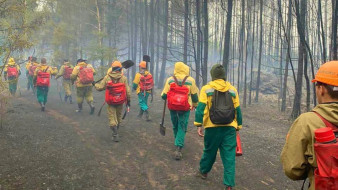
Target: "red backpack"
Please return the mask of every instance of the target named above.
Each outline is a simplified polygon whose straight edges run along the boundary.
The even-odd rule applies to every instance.
[[[37,67],[36,65],[31,65],[31,67],[29,69],[29,75],[32,76],[33,76],[35,71]]]
[[[318,168],[316,168],[314,172],[315,180],[315,189],[318,190],[337,190],[338,188],[338,136],[337,138],[338,132],[338,127],[334,125],[328,121],[320,115],[318,113],[314,112],[315,113],[320,117],[325,124],[327,128],[328,128],[332,129],[334,133],[336,138],[336,142],[328,143],[321,143],[315,142],[314,147],[317,163]]]
[[[79,74],[80,83],[85,84],[91,84],[94,80],[93,73],[93,69],[91,67],[87,67],[87,66],[85,67],[80,67]]]
[[[42,71],[39,71],[37,74],[37,78],[36,85],[39,86],[49,86],[50,84],[50,73],[48,72],[47,71],[49,67],[47,67],[46,70]]]
[[[176,77],[174,75],[173,78],[175,81],[175,82],[170,84],[170,88],[167,94],[168,106],[169,110],[180,111],[186,111],[190,110],[189,97],[189,88],[185,86],[184,87],[185,82],[188,77],[188,76],[185,77],[182,82],[181,85],[179,85]]]
[[[16,78],[18,75],[18,71],[15,65],[14,67],[8,66],[7,69],[7,77],[10,78]]]
[[[69,66],[64,66],[64,70],[63,77],[64,79],[69,80],[73,70],[74,69]]]
[[[120,105],[126,102],[127,98],[126,91],[126,87],[124,83],[119,82],[120,79],[119,78],[115,84],[113,81],[113,79],[109,81],[106,86],[105,101],[106,101],[108,105]]]
[[[153,78],[151,74],[149,74],[145,76],[143,75],[141,76],[140,81],[140,90],[143,91],[147,91],[152,89],[154,85],[154,83]]]

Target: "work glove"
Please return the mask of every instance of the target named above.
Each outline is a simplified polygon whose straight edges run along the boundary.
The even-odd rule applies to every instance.
[[[96,84],[94,80],[92,83],[92,86],[96,86],[94,85]]]
[[[130,107],[130,100],[127,101],[127,106]]]

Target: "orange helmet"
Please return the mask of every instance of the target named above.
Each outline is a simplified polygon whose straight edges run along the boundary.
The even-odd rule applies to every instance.
[[[145,61],[141,61],[139,65],[140,69],[141,68],[147,69],[146,68],[147,63]]]
[[[324,63],[319,69],[315,77],[316,78],[311,81],[313,82],[319,82],[330,85],[334,86],[338,86],[338,61],[329,61],[331,62]]]
[[[119,61],[114,61],[112,64],[113,69],[115,67],[120,67],[121,69],[122,65]]]

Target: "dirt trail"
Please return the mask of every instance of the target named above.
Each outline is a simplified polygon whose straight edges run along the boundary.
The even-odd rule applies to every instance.
[[[100,117],[89,115],[89,107],[85,104],[83,114],[75,113],[76,104],[66,104],[61,101],[54,86],[52,86],[49,95],[49,99],[45,113],[41,113],[35,97],[29,92],[22,90],[22,97],[13,99],[12,106],[8,112],[4,128],[0,130],[0,190],[5,189],[139,189],[202,189],[223,189],[222,176],[223,170],[219,156],[207,180],[196,179],[195,175],[203,149],[203,139],[198,137],[195,129],[192,125],[194,116],[192,111],[182,161],[174,161],[173,156],[174,146],[169,114],[166,115],[167,136],[163,137],[159,134],[159,125],[163,103],[158,96],[155,96],[151,109],[152,122],[146,122],[136,117],[138,112],[137,97],[133,94],[131,110],[120,129],[121,142],[117,143],[112,142],[105,107]],[[299,189],[301,184],[289,180],[284,176],[279,159],[279,155],[284,142],[284,138],[290,124],[284,117],[275,112],[276,108],[259,105],[244,110],[244,126],[241,135],[243,142],[244,155],[237,158],[236,167],[236,189],[278,190],[293,189]],[[103,102],[104,93],[95,92],[94,97],[97,111]]]

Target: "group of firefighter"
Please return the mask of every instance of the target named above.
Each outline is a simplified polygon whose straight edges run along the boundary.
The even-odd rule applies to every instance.
[[[219,64],[214,64],[210,71],[211,81],[199,90],[193,77],[189,76],[189,68],[184,62],[176,62],[172,75],[166,80],[161,95],[162,99],[166,101],[170,114],[173,128],[175,149],[174,156],[176,160],[182,160],[182,148],[184,147],[189,118],[191,110],[195,110],[195,119],[194,124],[197,128],[198,135],[204,138],[204,149],[197,175],[205,180],[215,161],[219,149],[224,169],[223,182],[227,190],[235,187],[235,166],[236,148],[238,144],[238,132],[242,127],[242,116],[238,92],[225,78],[225,68]],[[321,189],[333,187],[338,190],[338,173],[333,167],[338,166],[338,143],[334,134],[338,135],[338,61],[330,61],[321,66],[312,82],[316,82],[316,96],[319,104],[310,112],[302,114],[293,124],[289,131],[281,156],[284,171],[290,179],[299,180],[310,179],[309,189]],[[112,131],[112,140],[117,143],[119,139],[118,131],[122,121],[122,114],[123,106],[130,107],[131,93],[127,78],[123,74],[125,66],[118,61],[113,61],[105,76],[99,81],[94,82],[95,68],[85,60],[79,58],[75,67],[66,59],[59,70],[55,67],[49,66],[44,57],[39,64],[36,57],[30,57],[26,66],[26,73],[28,81],[27,90],[32,89],[37,96],[38,101],[41,106],[41,111],[45,111],[51,75],[55,75],[55,80],[63,76],[63,85],[65,93],[64,102],[73,103],[71,87],[75,82],[78,108],[75,112],[82,112],[82,106],[84,98],[90,107],[90,114],[94,113],[95,109],[92,92],[93,87],[99,91],[105,90],[105,101],[108,106],[109,127]],[[139,70],[134,77],[132,87],[137,93],[140,110],[138,115],[140,119],[144,114],[147,121],[151,121],[148,103],[148,98],[152,93],[154,82],[152,75],[148,70],[148,62],[142,60],[138,65]],[[9,92],[14,95],[17,87],[18,76],[21,74],[19,65],[15,63],[14,59],[10,58],[4,69],[4,75],[9,84]],[[333,170],[330,174],[324,173],[328,168]],[[324,151],[326,160],[321,156]]]

